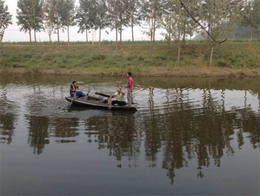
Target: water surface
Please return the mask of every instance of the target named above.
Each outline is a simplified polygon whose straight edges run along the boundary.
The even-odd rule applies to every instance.
[[[143,78],[135,78],[135,87],[134,94],[135,100],[138,104],[136,113],[129,111],[125,112],[84,108],[74,106],[68,111],[69,103],[64,99],[68,94],[70,82],[76,78],[64,76],[0,76],[0,123],[1,163],[1,195],[187,195],[259,195],[260,131],[260,85],[257,79],[219,79]],[[79,86],[86,92],[90,90],[92,95],[96,92],[113,93],[118,86],[124,86],[127,78],[113,78],[85,77],[81,76],[77,78]]]

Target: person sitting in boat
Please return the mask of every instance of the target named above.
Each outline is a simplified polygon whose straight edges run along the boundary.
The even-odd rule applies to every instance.
[[[125,106],[126,104],[124,95],[126,94],[120,89],[122,88],[118,87],[117,92],[113,95],[111,95],[112,98],[116,98],[117,99],[112,101],[112,105],[118,104],[116,105],[120,106]]]
[[[77,81],[73,81],[70,87],[70,93],[71,97],[79,98],[80,97],[85,97],[86,96],[84,92],[80,90],[78,86],[77,85]]]

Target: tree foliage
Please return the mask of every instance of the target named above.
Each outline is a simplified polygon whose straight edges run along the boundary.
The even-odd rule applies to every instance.
[[[36,32],[40,32],[43,28],[43,7],[44,3],[43,0],[18,0],[17,5],[18,9],[16,10],[17,12],[17,17],[18,21],[17,23],[20,27],[21,25],[20,31],[23,31],[28,32],[29,30],[30,38],[30,42],[31,40],[31,31],[34,30],[34,35],[35,41],[36,43]]]
[[[8,10],[8,6],[6,6],[4,1],[0,0],[0,42],[1,42],[4,35],[5,30],[11,23],[12,25],[12,16]]]
[[[160,19],[161,19],[165,11],[165,2],[167,1],[161,0],[140,0],[140,15],[141,19],[144,21],[144,27],[148,27],[148,31],[146,30],[143,32],[146,34],[149,36],[150,36],[151,44],[151,52],[152,52],[155,40],[156,30],[157,29],[161,27]]]
[[[94,28],[96,19],[96,14],[98,14],[97,7],[97,2],[94,0],[79,0],[79,7],[76,8],[76,17],[75,15],[76,23],[79,28],[78,33],[81,33],[86,32],[86,40],[88,43],[88,30],[92,28]]]
[[[61,27],[63,27],[63,29],[67,29],[68,37],[68,43],[70,40],[69,31],[69,27],[74,25],[75,15],[75,0],[63,0],[61,4],[60,16],[61,22]]]
[[[44,6],[43,10],[44,8],[44,19],[45,23],[44,28],[45,26],[45,32],[46,30],[49,36],[49,40],[51,43],[51,36],[53,32],[54,34],[55,30],[55,10],[54,1],[52,0],[45,0]]]
[[[249,26],[250,28],[250,38],[249,46],[250,46],[252,41],[253,35],[253,30],[255,30],[260,29],[260,0],[253,0],[246,2],[246,3],[244,7],[242,20],[240,21],[240,25],[246,27],[244,26]]]
[[[141,26],[143,29],[143,33],[149,36],[151,41],[151,50],[152,50],[158,29],[163,30],[165,36],[167,40],[177,40],[184,44],[187,38],[192,36],[197,32],[201,30],[207,34],[209,44],[222,43],[227,39],[234,25],[238,23],[244,26],[249,26],[255,29],[259,28],[260,20],[260,0],[192,0],[194,1],[186,0],[79,0],[76,9],[75,5],[76,0],[19,0],[17,12],[18,24],[22,28],[19,30],[31,33],[33,29],[35,32],[43,30],[43,18],[45,29],[48,33],[50,37],[52,33],[57,33],[59,42],[59,30],[68,30],[68,42],[69,40],[69,28],[76,24],[78,27],[78,33],[86,33],[86,39],[88,42],[88,30],[95,29],[103,30],[108,27],[112,30],[116,30],[116,44],[118,41],[118,35],[120,35],[120,41],[122,41],[122,34],[124,29],[128,27],[132,28],[132,41],[134,41],[134,26]],[[42,10],[43,2],[44,17],[42,17]],[[101,31],[99,33],[101,38]]]
[[[249,26],[255,29],[256,29],[260,28],[260,0],[251,0],[253,1],[248,1],[244,8],[243,13],[243,17],[240,23],[243,26]]]

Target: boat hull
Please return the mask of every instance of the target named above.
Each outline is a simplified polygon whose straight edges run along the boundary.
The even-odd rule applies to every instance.
[[[78,99],[73,99],[73,97],[65,97],[65,98],[68,102],[72,102],[73,100],[73,105],[76,105],[86,107],[105,109],[122,110],[137,110],[135,106],[136,105],[132,105],[131,107],[127,105],[125,106],[111,105],[111,106],[107,103],[106,99],[103,99],[95,97],[89,96],[85,96],[87,97],[76,98]]]

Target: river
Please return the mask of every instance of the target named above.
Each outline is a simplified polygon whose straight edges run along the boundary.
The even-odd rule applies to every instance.
[[[94,92],[114,93],[118,86],[125,86],[126,78],[98,77],[80,76],[75,78],[68,76],[0,76],[0,99],[1,195],[256,195],[260,194],[259,179],[260,167],[260,87],[259,80],[250,78],[238,79],[210,78],[151,78],[147,77],[135,78],[134,100],[138,103],[137,111],[115,111],[107,109],[102,110],[78,107],[73,105],[68,111],[70,103],[65,100],[72,80],[77,80],[81,89],[95,96]]]

